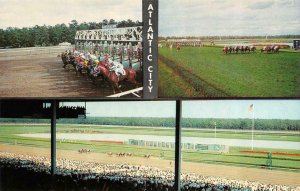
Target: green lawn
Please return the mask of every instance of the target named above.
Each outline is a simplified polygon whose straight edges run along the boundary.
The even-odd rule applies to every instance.
[[[230,147],[229,153],[224,154],[220,153],[185,150],[182,151],[182,161],[206,163],[213,163],[238,166],[242,166],[259,168],[266,164],[266,155],[260,154],[242,153],[241,150],[248,150],[251,148]],[[93,152],[105,153],[110,152],[116,153],[121,152],[133,153],[134,156],[143,156],[147,154],[157,157],[162,157],[166,159],[174,160],[174,149],[150,148],[119,144],[84,141],[69,141],[63,142],[57,139],[57,149],[74,150],[76,151],[81,148],[89,149]],[[42,139],[22,137],[15,135],[22,133],[50,133],[50,125],[30,125],[0,124],[0,144],[12,144],[23,145],[32,147],[33,149],[37,147],[49,148],[50,153],[50,139]],[[98,133],[138,134],[161,135],[165,135],[174,136],[175,128],[158,128],[136,127],[114,127],[67,125],[59,124],[57,127],[57,133],[64,133],[72,131],[76,132],[87,133],[93,132]],[[293,156],[273,155],[273,167],[279,169],[300,171],[300,156]],[[256,132],[255,138],[262,140],[272,140],[295,141],[300,142],[299,133],[292,133],[278,132],[274,133],[262,132]],[[231,131],[217,131],[217,137],[228,138],[251,139],[251,132]],[[182,135],[188,137],[214,137],[214,130],[196,130],[183,128]],[[274,151],[281,152],[298,153],[300,152],[295,150],[273,149],[255,149],[270,152]]]
[[[208,93],[200,93],[206,97],[212,97],[216,96],[221,97],[225,96],[242,97],[296,97],[300,95],[299,87],[300,65],[300,54],[294,52],[282,51],[278,54],[262,54],[258,51],[253,54],[239,54],[223,55],[222,48],[214,47],[183,47],[178,53],[176,50],[165,47],[159,49],[159,86],[163,87],[160,92],[160,96],[169,97],[178,96],[178,92],[180,92],[181,86],[167,86],[165,80],[165,75],[172,74],[170,70],[177,66],[183,68],[181,76],[174,73],[175,81],[185,81],[202,81],[203,86],[211,86],[214,90],[213,92],[206,87],[204,87],[204,91],[208,89]],[[172,64],[163,62],[161,65],[162,58],[166,58],[172,61]],[[200,92],[189,92],[188,95],[184,94],[181,96],[196,95]],[[191,76],[183,73],[188,71]],[[193,79],[187,79],[194,75]]]
[[[165,95],[171,95],[175,97],[191,97],[198,96],[198,94],[195,90],[192,85],[185,81],[181,79],[181,78],[178,73],[167,66],[164,62],[160,61],[159,62],[159,70],[160,70],[158,74],[159,82],[158,90],[159,94],[160,95],[164,94]]]

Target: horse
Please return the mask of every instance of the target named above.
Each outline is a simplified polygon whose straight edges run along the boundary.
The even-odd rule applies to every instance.
[[[229,46],[228,50],[229,54],[231,54],[233,50],[233,47]]]
[[[245,46],[240,46],[240,50],[242,54],[243,53],[245,52]]]
[[[250,53],[250,47],[249,46],[245,46],[244,49],[245,52],[249,51],[247,52]]]
[[[273,49],[274,54],[275,53],[279,53],[280,46],[279,48],[279,46],[275,46]]]
[[[107,64],[103,62],[99,62],[98,67],[100,69],[100,73],[109,81],[112,87],[114,95],[116,93],[116,89],[118,89],[119,92],[122,92],[119,85],[120,82],[127,80],[136,86],[137,86],[136,75],[136,71],[133,69],[128,68],[124,68],[125,72],[125,74],[120,76],[116,76],[118,75],[114,72],[116,71],[111,71],[107,68]]]
[[[251,52],[255,52],[256,51],[256,47],[254,46],[250,46],[250,50]]]
[[[240,49],[240,47],[239,46],[235,46],[233,49],[233,52],[238,53]]]
[[[265,52],[270,53],[272,50],[270,46],[265,46],[261,49],[261,53]]]
[[[223,53],[226,54],[228,54],[229,50],[229,49],[226,45],[223,49]]]
[[[83,75],[83,71],[86,71],[88,74],[88,61],[80,57],[76,57],[74,60],[76,71],[76,75],[78,72]]]
[[[144,158],[148,159],[152,156],[149,154],[145,155],[144,154]]]
[[[274,45],[273,44],[270,48],[272,53],[273,52],[274,52],[276,46]]]
[[[65,68],[65,67],[68,63],[67,57],[67,53],[66,52],[65,52],[60,53],[62,54],[57,56],[59,57],[60,56],[61,58],[64,65],[63,67]]]
[[[92,64],[90,60],[88,63],[87,69],[86,67],[88,77],[92,80],[93,84],[96,84],[96,79],[100,77],[102,80],[107,81],[107,79],[103,73],[101,71],[100,66],[99,68],[100,62],[100,61],[95,65]]]
[[[72,66],[75,70],[77,74],[76,68],[76,65],[74,61],[75,57],[74,56],[71,52],[67,53],[68,52],[62,52],[60,56],[63,62],[63,68],[68,69],[66,70],[70,70],[70,68],[66,66],[70,65],[68,64],[72,65]]]
[[[180,49],[180,45],[178,44],[177,43],[176,47],[177,53]]]

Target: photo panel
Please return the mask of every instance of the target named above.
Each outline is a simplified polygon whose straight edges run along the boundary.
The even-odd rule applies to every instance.
[[[121,102],[115,101],[109,102],[61,102],[59,108],[84,107],[86,112],[85,118],[75,118],[73,119],[61,118],[57,120],[56,137],[57,159],[57,167],[63,171],[69,169],[71,164],[82,164],[77,169],[84,172],[86,168],[85,164],[90,166],[90,171],[101,177],[105,176],[112,180],[119,178],[133,178],[130,182],[139,182],[136,188],[145,188],[150,189],[151,184],[144,183],[150,181],[149,177],[156,179],[160,179],[164,182],[174,181],[175,135],[175,101],[125,101]],[[162,188],[168,184],[161,184]]]
[[[41,104],[35,103],[36,106],[41,105],[41,110],[35,112],[35,119],[30,111],[21,115],[15,116],[5,110],[0,110],[0,170],[1,174],[0,185],[13,190],[31,190],[35,187],[45,191],[49,185],[55,190],[74,190],[82,188],[89,190],[104,190],[117,189],[121,191],[132,190],[167,190],[172,188],[174,181],[175,159],[175,114],[176,106],[175,101],[103,101],[73,102],[68,101],[55,104],[45,102]],[[56,117],[52,116],[52,120],[41,115],[45,109],[52,111],[56,109]],[[2,101],[1,104],[5,107],[12,106],[15,101]],[[33,175],[15,180],[18,176],[29,173]],[[19,184],[12,184],[6,177],[10,176]],[[50,172],[55,174],[55,185],[52,180]],[[23,106],[34,102],[23,100]],[[41,177],[43,184],[40,185],[36,183]],[[15,168],[19,169],[15,171],[8,171]],[[10,174],[7,172],[15,172]]]
[[[215,1],[209,0],[164,0],[159,2],[159,19],[158,66],[159,86],[158,97],[162,98],[191,97],[201,97],[232,98],[249,97],[253,98],[300,97],[300,87],[299,83],[300,69],[299,61],[300,57],[299,48],[300,31],[299,14],[300,2],[295,0],[281,1],[273,0],[269,1],[253,0],[246,0],[242,1],[234,0]]]
[[[143,2],[139,0],[112,1],[100,0],[85,1],[81,0],[53,1],[48,0],[36,1],[1,1],[0,26],[0,98],[108,98],[143,98],[143,20],[142,8]]]
[[[299,188],[299,176],[300,138],[299,134],[300,128],[300,100],[188,100],[182,102],[181,147],[181,167],[181,177],[182,187],[186,187],[186,190],[205,190],[209,189],[216,190],[291,190]]]

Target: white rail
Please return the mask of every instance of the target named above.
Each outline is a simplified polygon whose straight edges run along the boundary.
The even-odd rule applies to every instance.
[[[108,96],[106,97],[113,97],[111,98],[115,97],[119,97],[124,96],[129,94],[133,94],[135,96],[140,98],[141,96],[136,93],[143,90],[143,87],[141,87],[139,88],[134,89],[124,92],[123,92],[116,94]]]

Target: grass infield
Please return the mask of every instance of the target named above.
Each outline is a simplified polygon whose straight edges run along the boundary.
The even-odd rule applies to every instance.
[[[299,79],[300,73],[300,56],[299,52],[282,50],[277,54],[272,54],[260,53],[257,49],[256,53],[236,54],[223,54],[221,47],[182,47],[178,53],[175,49],[165,47],[159,49],[159,97],[188,97],[192,96],[203,97],[290,97],[296,97],[300,95]],[[169,81],[174,78],[173,82]]]
[[[299,154],[300,152],[295,150],[275,149],[255,149],[257,152],[252,153],[248,152],[240,152],[244,150],[250,150],[246,147],[230,147],[229,153],[222,153],[187,150],[182,150],[182,160],[187,162],[221,164],[259,168],[264,168],[266,164],[267,155],[261,154],[261,152],[279,152]],[[117,153],[122,152],[131,153],[135,156],[140,157],[150,154],[154,157],[166,159],[174,160],[174,149],[156,148],[133,146],[125,144],[116,143],[87,141],[71,140],[64,140],[66,141],[57,140],[57,149],[72,150],[76,151],[82,148],[89,149],[93,152],[104,153],[110,152]],[[0,133],[0,152],[1,150],[1,144],[20,145],[34,148],[35,147],[50,148],[50,139],[21,137],[16,134],[29,133],[50,133],[50,125],[31,125],[1,124]],[[175,130],[174,128],[159,128],[137,127],[116,127],[94,126],[66,125],[57,125],[57,133],[68,133],[72,132],[77,133],[88,133],[123,134],[158,135],[165,135],[174,136]],[[300,172],[300,156],[298,155],[293,156],[285,155],[273,155],[273,169],[290,170]],[[266,140],[275,140],[300,142],[300,137],[298,133],[280,132],[268,133],[270,132],[257,132],[255,135],[255,139]],[[250,139],[251,135],[249,132],[233,131],[235,130],[230,131],[218,131],[217,138],[240,139]],[[197,130],[182,128],[182,135],[188,137],[207,137],[214,138],[214,130]]]

